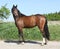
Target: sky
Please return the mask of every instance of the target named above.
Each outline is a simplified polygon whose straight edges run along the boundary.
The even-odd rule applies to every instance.
[[[13,4],[16,5],[17,5],[17,7],[20,11],[22,13],[26,15],[39,14],[46,14],[50,13],[59,12],[60,10],[60,0],[0,0],[0,9],[2,5],[3,7],[6,3],[8,5],[6,7],[10,9],[10,13],[11,11],[11,7],[12,9]],[[6,20],[4,21],[14,21],[12,13],[11,13],[10,17]]]

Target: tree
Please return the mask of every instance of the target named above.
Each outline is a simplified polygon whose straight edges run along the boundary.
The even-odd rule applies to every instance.
[[[10,14],[10,10],[5,6],[7,5],[5,5],[1,7],[0,10],[0,19],[5,19],[3,18],[7,19],[8,18]]]

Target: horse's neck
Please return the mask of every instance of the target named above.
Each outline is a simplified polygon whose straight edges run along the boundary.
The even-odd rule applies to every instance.
[[[24,14],[20,14],[22,16],[26,16]]]
[[[14,20],[17,21],[19,17],[20,16],[14,16]]]
[[[18,12],[18,16],[20,17],[25,16],[27,15],[25,15],[20,12]]]
[[[18,9],[18,16],[21,17],[26,15],[22,14]]]

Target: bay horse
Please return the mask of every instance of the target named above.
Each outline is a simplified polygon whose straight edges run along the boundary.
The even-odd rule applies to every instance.
[[[43,38],[43,44],[46,45],[47,44],[47,40],[49,40],[49,34],[50,36],[48,28],[47,21],[46,17],[44,15],[38,14],[27,16],[23,14],[17,9],[17,5],[15,6],[14,4],[11,10],[12,10],[13,17],[15,21],[15,24],[18,30],[19,34],[19,39],[21,35],[22,41],[23,43],[24,41],[23,32],[23,28],[31,28],[35,26],[39,26],[38,27],[42,34]]]

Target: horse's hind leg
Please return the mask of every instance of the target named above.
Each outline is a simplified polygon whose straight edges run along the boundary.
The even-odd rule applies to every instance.
[[[41,32],[43,37],[43,41],[42,45],[46,45],[47,43],[47,41],[45,33],[43,28],[39,28]]]
[[[41,28],[40,27],[41,34],[42,32],[43,40],[42,45],[46,45],[47,43],[47,41],[45,33],[43,29]]]
[[[46,45],[47,44],[47,40],[46,37],[45,32],[42,32],[43,37],[43,41],[42,45]]]
[[[38,27],[39,27],[39,28],[41,32],[43,37],[43,41],[42,45],[46,45],[47,43],[46,35],[44,30],[45,22],[46,21],[43,22],[41,21]]]

